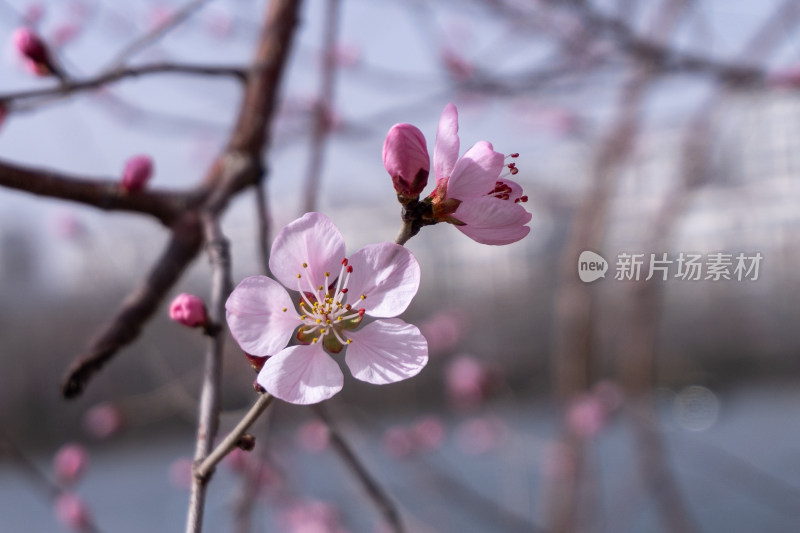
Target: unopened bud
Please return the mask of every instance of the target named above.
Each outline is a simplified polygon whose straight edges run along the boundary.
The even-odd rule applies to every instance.
[[[238,448],[244,451],[251,451],[255,448],[256,441],[255,437],[249,433],[245,433],[237,440],[236,445]]]
[[[169,314],[171,319],[188,327],[201,327],[206,325],[207,321],[207,316],[204,302],[200,297],[187,293],[183,293],[174,298],[170,305]]]
[[[17,28],[13,34],[13,41],[16,48],[19,53],[26,61],[26,65],[31,72],[42,76],[51,74],[51,64],[48,49],[42,40],[34,31],[27,27]]]
[[[258,356],[250,354],[245,352],[245,355],[255,372],[259,372],[263,367],[269,356]]]
[[[410,124],[400,123],[392,127],[387,134],[383,149],[383,159],[384,167],[392,178],[394,187],[399,197],[417,198],[426,186],[430,168],[430,160],[427,149],[425,137],[418,128]]]
[[[130,192],[135,192],[143,189],[151,177],[153,172],[153,163],[151,157],[144,155],[138,155],[131,158],[126,162],[122,178],[121,184],[124,189]]]

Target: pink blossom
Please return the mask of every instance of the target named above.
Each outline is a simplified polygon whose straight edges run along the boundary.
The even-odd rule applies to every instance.
[[[301,425],[296,434],[296,440],[303,449],[310,453],[320,453],[328,448],[330,437],[328,428],[324,423],[318,420],[312,420]]]
[[[383,159],[384,167],[392,178],[393,184],[398,196],[404,196],[410,198],[417,198],[427,184],[430,166],[425,137],[418,128],[410,124],[401,123],[393,126],[389,131],[386,137],[383,148]]]
[[[74,494],[70,493],[62,493],[56,499],[54,505],[54,510],[56,517],[60,523],[71,530],[80,532],[90,530],[91,526],[91,516],[87,505],[81,498]]]
[[[438,448],[444,440],[445,436],[445,428],[440,418],[433,415],[429,415],[417,421],[412,427],[415,442],[418,449],[423,450],[432,450]]]
[[[342,524],[339,510],[331,504],[320,501],[308,501],[293,505],[281,515],[282,531],[289,533],[343,533],[347,531]]]
[[[89,455],[87,451],[82,445],[72,443],[64,445],[56,452],[53,462],[53,468],[56,478],[62,483],[66,485],[74,485],[83,475],[89,464]]]
[[[43,19],[44,13],[44,8],[40,3],[36,2],[32,2],[25,7],[24,14],[24,18],[31,24],[35,25],[39,23]]]
[[[43,76],[50,75],[52,71],[50,58],[48,50],[42,39],[31,29],[27,27],[21,27],[14,31],[12,38],[16,49],[23,58],[25,62],[26,69],[36,75]]]
[[[600,432],[606,424],[607,412],[599,398],[592,394],[587,393],[576,398],[569,406],[567,412],[567,423],[571,430],[577,435],[584,438],[591,438]]]
[[[470,79],[475,73],[475,66],[456,51],[451,48],[444,48],[441,52],[441,59],[445,67],[451,76],[457,81],[465,81]]]
[[[388,455],[397,459],[403,458],[412,454],[415,450],[415,444],[413,432],[408,428],[400,425],[388,428],[384,433],[382,439],[382,446]]]
[[[109,437],[116,433],[121,428],[123,420],[122,414],[119,408],[113,404],[109,403],[100,403],[90,408],[83,417],[83,425],[87,432],[96,438],[100,439],[104,439]]]
[[[462,408],[473,407],[482,403],[491,391],[493,379],[488,368],[474,357],[463,355],[455,358],[447,365],[445,372],[445,385],[448,397],[455,406]]]
[[[175,297],[170,305],[169,312],[170,319],[188,327],[201,327],[206,325],[207,321],[207,317],[205,305],[203,299],[195,295],[187,293],[182,293]]]
[[[512,175],[517,173],[515,163],[506,164],[503,154],[494,151],[490,142],[480,141],[459,158],[458,115],[456,107],[451,103],[446,106],[441,117],[434,148],[433,165],[437,183],[436,188],[430,197],[434,204],[434,218],[455,224],[458,229],[478,243],[500,245],[515,242],[526,236],[531,229],[526,225],[532,216],[519,204],[527,200],[519,184],[500,175],[504,168],[508,168]]]
[[[143,189],[151,177],[153,172],[153,161],[148,155],[136,155],[127,160],[124,169],[121,184],[124,189],[130,192],[135,192]]]
[[[456,310],[444,310],[436,313],[425,321],[420,327],[421,331],[428,341],[429,348],[429,352],[433,355],[441,354],[450,350],[456,346],[461,339],[467,326],[467,318],[463,312]]]
[[[175,459],[170,465],[168,473],[170,483],[176,488],[183,490],[189,490],[191,487],[193,476],[193,460],[187,457]]]
[[[258,356],[269,356],[256,380],[267,392],[290,403],[311,404],[330,398],[343,387],[343,375],[338,365],[328,354],[339,354],[346,347],[345,362],[356,379],[375,384],[387,384],[410,378],[421,371],[428,359],[427,342],[417,328],[395,317],[407,308],[417,291],[420,279],[419,265],[411,253],[403,247],[392,243],[369,244],[346,259],[344,238],[330,219],[318,213],[308,213],[282,229],[274,240],[269,266],[277,281],[264,276],[248,277],[239,284],[226,302],[227,318],[231,333],[245,352]],[[301,300],[297,311],[285,287],[298,290]],[[295,332],[300,345],[286,347]],[[362,326],[365,314],[379,319]]]
[[[497,448],[506,438],[508,431],[507,425],[501,419],[489,416],[472,418],[465,421],[459,426],[456,432],[457,443],[462,452],[469,455],[480,455],[491,451]]]

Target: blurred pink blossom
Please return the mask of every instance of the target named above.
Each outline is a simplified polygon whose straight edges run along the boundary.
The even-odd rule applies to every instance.
[[[53,470],[56,478],[62,483],[66,485],[72,486],[82,477],[89,465],[89,455],[87,450],[81,445],[74,443],[69,443],[61,447],[54,456],[53,463]]]
[[[466,81],[473,77],[476,70],[474,64],[464,58],[463,56],[453,49],[448,47],[443,49],[440,53],[441,60],[446,70],[453,79],[461,82]]]
[[[111,403],[100,403],[91,407],[85,414],[83,418],[83,425],[86,431],[95,438],[104,439],[113,435],[121,428],[123,421],[122,413],[118,407]]]
[[[25,20],[32,25],[36,25],[41,22],[44,16],[44,8],[41,3],[37,2],[30,2],[24,9],[24,16]]]
[[[445,439],[445,427],[440,418],[434,415],[429,415],[417,421],[412,427],[412,431],[415,443],[417,448],[424,451],[433,450],[439,447]]]
[[[190,328],[201,327],[207,325],[207,316],[205,304],[202,298],[192,294],[186,293],[181,293],[173,299],[170,305],[169,312],[170,319]]]
[[[331,53],[335,65],[341,68],[352,68],[357,66],[361,60],[361,50],[357,45],[350,43],[338,43]]]
[[[54,45],[58,47],[64,46],[75,39],[80,33],[82,28],[76,24],[68,22],[58,25],[53,31],[51,40]]]
[[[481,416],[468,419],[460,424],[456,431],[456,441],[459,448],[464,454],[471,455],[480,455],[494,450],[500,446],[505,440],[508,434],[508,428],[506,424],[503,420],[496,417],[488,416]]]
[[[342,524],[339,510],[331,504],[320,501],[308,501],[291,505],[288,510],[284,511],[281,517],[281,521],[283,526],[282,531],[289,533],[346,533],[347,531]]]
[[[306,451],[310,453],[319,453],[327,449],[329,445],[329,432],[327,427],[322,421],[316,420],[310,420],[301,425],[296,432],[295,438],[298,444]]]
[[[188,490],[191,488],[193,477],[193,463],[192,459],[185,457],[176,459],[172,462],[169,468],[168,475],[170,483],[176,488],[183,490]]]
[[[130,192],[135,192],[143,189],[153,174],[153,161],[148,155],[137,155],[128,159],[125,164],[122,177],[121,184],[124,189]]]
[[[568,408],[567,415],[567,424],[574,433],[584,438],[591,438],[601,431],[605,425],[607,413],[603,405],[595,395],[587,393],[579,396],[572,402]]]
[[[414,437],[411,430],[403,426],[398,426],[391,427],[384,431],[382,439],[382,445],[385,451],[389,456],[397,459],[407,457],[414,451],[415,447]]]
[[[70,213],[61,213],[54,219],[54,228],[55,232],[58,236],[67,240],[77,241],[84,237],[87,233],[87,229],[83,223],[74,215]]]
[[[445,369],[445,387],[448,398],[453,405],[458,408],[472,408],[478,406],[489,398],[503,382],[499,369],[493,368],[474,357],[467,355],[461,355],[452,359]]]
[[[800,64],[796,64],[785,68],[776,70],[767,75],[767,81],[768,84],[781,89],[795,89],[800,88]]]
[[[91,516],[87,505],[79,496],[66,492],[59,495],[54,502],[54,512],[57,519],[61,524],[72,531],[81,532],[90,530],[91,526]]]
[[[429,344],[429,350],[432,355],[437,355],[448,352],[458,345],[467,327],[467,317],[463,312],[456,310],[444,310],[436,313],[427,319],[420,327]]]

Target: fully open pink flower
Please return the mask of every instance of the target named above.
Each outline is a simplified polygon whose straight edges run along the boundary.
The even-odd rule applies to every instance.
[[[244,351],[255,356],[269,356],[257,378],[258,383],[271,394],[288,402],[299,404],[318,403],[336,394],[343,387],[343,373],[328,353],[337,354],[347,347],[345,361],[355,378],[374,384],[393,383],[416,375],[428,361],[427,342],[417,328],[394,317],[405,310],[418,290],[421,272],[417,261],[407,249],[392,243],[370,244],[346,258],[344,239],[331,220],[319,213],[308,213],[281,229],[272,246],[270,268],[278,282],[265,276],[255,276],[244,279],[232,293],[226,304],[228,323],[232,334]],[[284,286],[299,292],[301,301],[297,310]],[[300,345],[286,347],[295,332]],[[365,314],[379,319],[362,326]]]
[[[434,217],[454,223],[459,230],[477,242],[498,245],[515,242],[526,236],[531,229],[526,225],[532,216],[520,204],[528,199],[522,193],[522,187],[511,179],[500,176],[506,166],[504,154],[494,151],[491,143],[484,141],[477,142],[459,159],[458,116],[456,107],[451,103],[446,106],[441,116],[434,148],[433,163],[437,185],[431,197],[434,205]],[[512,174],[517,172],[513,163],[508,166]]]

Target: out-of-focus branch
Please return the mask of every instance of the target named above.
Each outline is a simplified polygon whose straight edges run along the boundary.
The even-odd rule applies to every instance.
[[[351,447],[338,430],[324,405],[317,404],[312,406],[315,413],[327,426],[333,447],[359,482],[378,509],[394,533],[401,533],[405,531],[400,515],[395,505],[383,488],[378,483],[361,462]]]
[[[79,178],[50,170],[29,168],[7,162],[0,161],[0,186],[23,191],[38,195],[78,202],[105,210],[120,210],[152,215],[168,227],[177,219],[182,209],[186,207],[190,197],[186,193],[146,190],[130,193],[122,188],[119,181]]]
[[[86,352],[77,358],[69,368],[62,390],[65,397],[72,398],[81,394],[88,380],[110,360],[118,350],[138,337],[143,326],[154,313],[165,296],[201,248],[202,232],[198,217],[190,212],[179,220],[173,228],[173,234],[165,250],[141,285],[128,295],[117,312],[90,344]]]
[[[309,160],[304,191],[302,211],[307,213],[317,209],[322,169],[327,139],[330,135],[333,107],[335,76],[337,70],[336,53],[336,47],[340,13],[340,0],[327,0],[326,7],[326,21],[323,40],[323,54],[321,60],[320,87],[318,96],[313,108],[313,127],[310,146]]]
[[[121,50],[115,57],[106,70],[111,71],[116,70],[129,59],[141,50],[149,46],[164,36],[170,31],[185,21],[197,10],[210,0],[192,0],[186,4],[150,31],[136,39]]]
[[[196,465],[200,463],[210,454],[218,430],[222,373],[222,359],[225,334],[224,324],[225,318],[225,302],[231,290],[231,266],[229,248],[229,243],[222,233],[218,220],[213,215],[205,215],[202,221],[207,250],[212,270],[212,287],[208,318],[212,325],[207,347],[199,407],[198,424],[194,460]],[[208,478],[194,477],[192,481],[186,531],[190,533],[202,532],[203,512]]]
[[[247,68],[222,65],[209,65],[170,63],[155,63],[136,67],[122,68],[112,71],[107,71],[96,76],[81,80],[71,79],[57,86],[0,95],[0,104],[6,104],[23,100],[28,100],[59,96],[65,97],[75,93],[100,88],[130,78],[134,78],[156,74],[180,74],[213,77],[231,77],[242,81],[246,80]]]
[[[0,456],[2,456],[4,451],[11,457],[11,462],[17,466],[26,474],[29,479],[50,501],[55,502],[57,498],[66,492],[63,486],[54,481],[37,467],[36,465],[18,445],[7,435],[0,432]],[[93,520],[87,516],[86,521],[81,531],[88,533],[100,533],[101,530],[97,527]]]
[[[269,6],[251,70],[248,75],[245,87],[245,95],[233,133],[226,149],[212,164],[203,182],[191,193],[196,200],[179,219],[173,227],[173,238],[167,250],[157,263],[147,280],[124,301],[122,308],[105,327],[102,333],[69,369],[63,389],[65,397],[78,396],[94,373],[106,363],[119,349],[133,341],[138,335],[144,322],[149,318],[187,265],[199,253],[202,237],[199,216],[216,217],[225,209],[233,195],[263,179],[261,161],[269,139],[269,124],[273,115],[281,78],[290,47],[299,8],[300,0],[273,0]]]
[[[258,227],[258,246],[262,268],[263,275],[270,275],[270,271],[269,262],[271,250],[270,244],[271,238],[271,232],[267,191],[267,187],[264,179],[257,181],[254,193],[256,201],[256,215]]]

